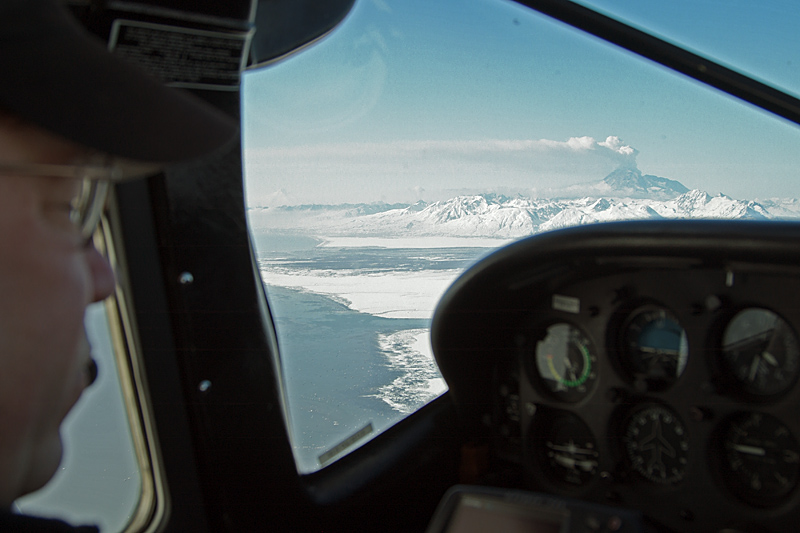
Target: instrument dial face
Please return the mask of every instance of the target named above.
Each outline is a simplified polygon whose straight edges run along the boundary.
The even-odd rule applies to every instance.
[[[764,397],[780,394],[788,390],[795,382],[800,372],[800,346],[797,338],[789,325],[774,312],[760,308],[749,308],[738,313],[730,322],[723,333],[722,346],[722,359],[728,370],[744,392],[754,395]]]
[[[648,481],[664,485],[677,483],[685,477],[688,458],[689,443],[684,424],[670,408],[656,404],[645,404],[633,412],[628,418],[624,428],[623,443],[627,458],[632,469]]]
[[[573,487],[583,486],[595,477],[598,467],[598,454],[596,441],[589,427],[577,416],[564,410],[551,415],[547,413],[545,422],[534,424],[534,452],[541,467],[548,479],[562,486]]]
[[[578,402],[589,394],[596,380],[596,354],[593,344],[581,330],[567,323],[558,323],[548,327],[543,338],[536,343],[535,356],[537,381],[553,396],[565,402]]]
[[[726,424],[721,441],[724,479],[732,492],[748,503],[759,506],[768,506],[777,505],[797,487],[800,467],[800,446],[788,428],[774,416],[761,413],[744,413],[735,417]]]
[[[623,345],[624,358],[622,362],[623,366],[635,381],[643,381],[649,390],[662,390],[672,384],[684,373],[688,360],[688,341],[686,333],[673,313],[663,308],[647,306],[634,313],[624,326]]]

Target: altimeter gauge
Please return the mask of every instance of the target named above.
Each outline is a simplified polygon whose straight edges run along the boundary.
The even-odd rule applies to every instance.
[[[788,427],[775,417],[764,413],[742,413],[731,419],[724,425],[720,440],[723,474],[726,484],[732,492],[746,502],[758,506],[772,506],[780,504],[797,487],[800,468],[800,446]]]
[[[595,366],[597,360],[593,344],[581,330],[571,324],[557,323],[548,327],[544,336],[535,345],[535,367],[536,381],[550,394],[560,400],[567,402],[578,402],[590,393],[597,377]]]
[[[552,413],[542,414],[541,422],[534,424],[530,441],[540,467],[550,481],[566,488],[583,486],[594,478],[598,469],[598,453],[596,441],[589,427],[575,414],[565,411],[559,411]]]
[[[675,412],[663,405],[652,403],[639,406],[627,417],[624,426],[623,445],[630,467],[643,478],[651,482],[664,485],[677,483],[685,477],[688,463],[689,440],[683,423]]]
[[[789,325],[775,313],[769,310],[760,308],[748,308],[736,314],[726,327],[723,334],[721,350],[723,364],[744,393],[760,397],[767,397],[777,395],[787,391],[796,381],[800,372],[800,348],[797,337]]]

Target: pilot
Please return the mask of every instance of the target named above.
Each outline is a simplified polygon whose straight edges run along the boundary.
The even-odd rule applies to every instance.
[[[107,260],[95,249],[91,237],[96,225],[108,181],[136,177],[174,163],[192,159],[232,144],[238,128],[230,118],[188,94],[168,88],[108,52],[104,44],[91,37],[57,0],[3,0],[0,4],[0,260],[0,509],[0,531],[70,531],[74,528],[60,521],[21,516],[11,512],[14,499],[42,487],[56,471],[62,455],[59,425],[92,380],[94,372],[83,324],[85,307],[110,295],[115,285],[114,275]],[[77,530],[95,531],[94,526]]]

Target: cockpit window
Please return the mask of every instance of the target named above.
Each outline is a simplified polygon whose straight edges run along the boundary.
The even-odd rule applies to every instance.
[[[495,1],[360,0],[342,26],[316,45],[284,61],[243,75],[243,124],[246,192],[250,228],[276,327],[284,367],[291,431],[299,472],[321,469],[447,390],[433,363],[428,336],[431,315],[439,297],[465,267],[509,241],[565,226],[625,219],[692,218],[747,218],[768,220],[799,217],[800,135],[796,126],[616,47],[514,3]]]
[[[628,0],[575,0],[580,3],[626,23],[655,34],[680,46],[796,96],[800,96],[800,38],[797,27],[800,16],[800,5],[791,0],[773,0],[754,2],[741,0],[729,2],[680,0],[667,2],[647,2]]]
[[[142,501],[150,499],[145,494],[141,466],[136,456],[134,430],[126,410],[123,390],[130,385],[123,383],[118,371],[105,304],[96,302],[87,309],[85,326],[92,348],[92,356],[98,364],[98,377],[61,426],[65,452],[60,468],[52,480],[42,489],[18,500],[15,505],[24,513],[67,520],[75,524],[91,524],[99,526],[102,531],[123,531],[131,524]]]

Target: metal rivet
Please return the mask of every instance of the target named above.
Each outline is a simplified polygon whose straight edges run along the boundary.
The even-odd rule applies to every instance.
[[[212,383],[208,380],[204,380],[199,383],[198,387],[199,391],[204,392],[208,392],[206,391],[210,390]]]
[[[194,281],[194,279],[193,275],[189,272],[183,272],[180,274],[178,279],[180,283],[185,285],[190,284]]]

